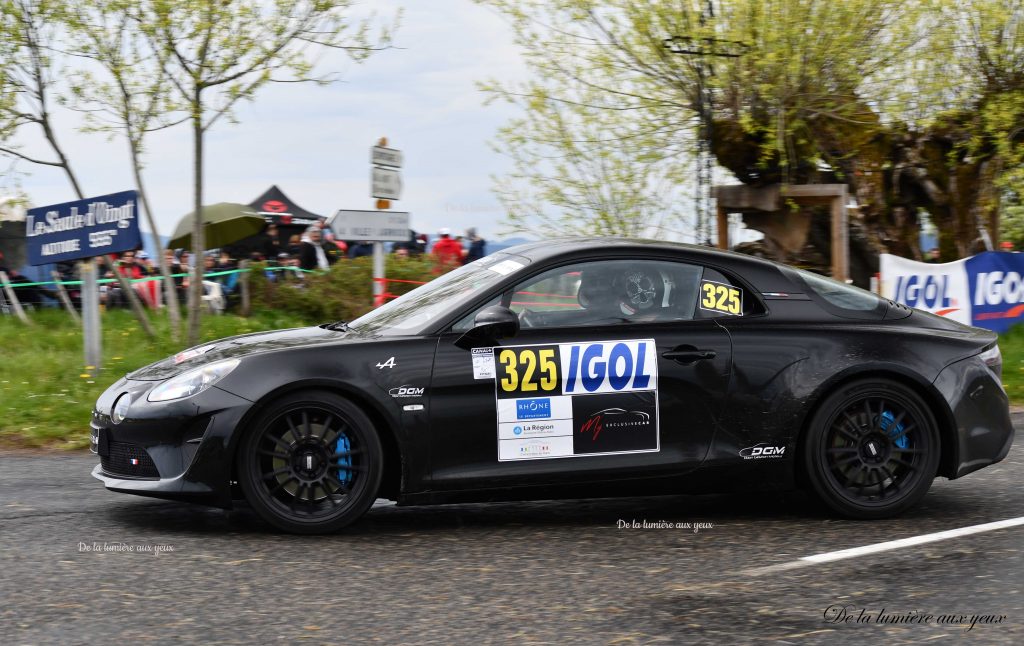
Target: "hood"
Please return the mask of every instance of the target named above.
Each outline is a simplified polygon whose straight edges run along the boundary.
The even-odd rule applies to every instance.
[[[234,336],[202,344],[129,373],[126,378],[133,380],[164,380],[187,370],[220,360],[285,349],[318,344],[326,341],[337,342],[353,341],[360,337],[350,332],[328,330],[320,327],[304,327]]]

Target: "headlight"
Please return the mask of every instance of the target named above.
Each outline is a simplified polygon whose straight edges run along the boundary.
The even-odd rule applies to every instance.
[[[131,395],[128,393],[123,393],[116,399],[111,411],[111,419],[114,424],[119,424],[126,418],[131,402]]]
[[[151,402],[157,402],[173,400],[194,395],[206,389],[227,375],[239,364],[240,360],[232,359],[217,362],[191,370],[168,380],[151,391],[146,399]]]

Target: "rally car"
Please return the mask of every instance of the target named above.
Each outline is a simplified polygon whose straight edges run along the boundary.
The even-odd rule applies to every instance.
[[[298,533],[332,532],[357,520],[379,496],[407,505],[460,502],[807,488],[839,515],[879,519],[903,512],[924,497],[934,477],[957,478],[1005,458],[1013,438],[995,334],[905,307],[849,285],[761,259],[689,245],[618,239],[574,239],[517,246],[459,268],[353,321],[234,337],[189,349],[117,380],[97,401],[91,421],[93,448],[101,460],[92,473],[111,490],[229,507],[242,499],[272,526]]]

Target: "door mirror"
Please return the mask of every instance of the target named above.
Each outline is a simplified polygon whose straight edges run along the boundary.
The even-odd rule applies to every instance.
[[[474,319],[473,327],[456,340],[455,345],[461,348],[466,349],[488,345],[499,339],[515,337],[520,329],[520,323],[517,314],[506,307],[495,305],[481,310]]]

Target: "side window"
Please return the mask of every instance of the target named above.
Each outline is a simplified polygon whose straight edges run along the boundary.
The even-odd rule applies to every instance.
[[[703,268],[695,265],[661,260],[605,260],[568,265],[545,272],[516,286],[509,302],[510,308],[519,314],[522,327],[526,329],[690,320],[694,317]]]
[[[759,301],[749,294],[747,290],[715,269],[705,268],[701,278],[699,288],[700,292],[696,314],[696,318],[702,319],[728,317],[745,316],[762,313],[763,309]]]

